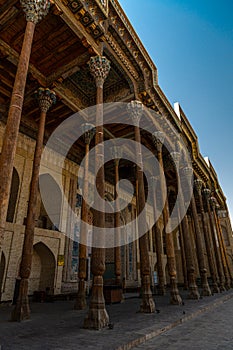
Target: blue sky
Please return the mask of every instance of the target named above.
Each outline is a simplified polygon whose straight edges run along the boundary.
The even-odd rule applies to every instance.
[[[135,29],[158,69],[159,83],[172,105],[178,101],[192,125],[199,139],[199,144],[202,155],[209,157],[217,173],[220,184],[227,198],[229,210],[233,220],[233,94],[233,0],[227,0],[218,1],[214,0],[146,0],[142,1],[134,0],[120,0],[121,5],[129,18]]]

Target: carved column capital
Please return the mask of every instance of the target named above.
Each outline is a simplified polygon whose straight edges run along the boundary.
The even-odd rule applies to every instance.
[[[41,112],[47,113],[47,112],[52,105],[56,103],[56,96],[55,92],[47,88],[43,88],[41,87],[35,92],[35,96],[38,100],[39,106],[41,110]]]
[[[195,181],[194,179],[194,184],[195,188],[199,195],[201,195],[201,191],[203,186],[203,181],[200,179],[196,179]]]
[[[215,197],[211,197],[210,196],[209,201],[213,210],[215,210],[218,204],[217,205],[217,201]]]
[[[110,61],[104,56],[95,56],[90,58],[89,65],[90,71],[96,82],[96,86],[99,87],[103,88],[103,85],[109,73],[110,69]]]
[[[183,169],[183,174],[188,181],[190,183],[192,179],[193,175],[193,171],[192,167],[186,167],[184,168]]]
[[[209,200],[211,193],[211,191],[207,188],[206,187],[203,191],[203,193],[207,201]]]
[[[143,107],[144,109],[143,103],[137,100],[134,100],[127,104],[127,110],[130,114],[135,126],[139,126],[140,120],[143,113]]]
[[[156,147],[158,152],[161,152],[162,150],[162,146],[164,142],[165,138],[165,136],[164,132],[160,131],[157,131],[152,134],[152,138],[153,142]]]
[[[91,141],[95,134],[96,130],[93,124],[87,123],[85,123],[81,125],[82,135],[84,142],[89,145]]]
[[[174,162],[178,170],[180,161],[181,156],[180,152],[171,152],[170,155],[171,160]]]
[[[25,14],[27,23],[28,22],[32,22],[35,24],[36,24],[46,16],[49,10],[50,6],[50,1],[48,0],[20,0],[20,3],[23,10]]]

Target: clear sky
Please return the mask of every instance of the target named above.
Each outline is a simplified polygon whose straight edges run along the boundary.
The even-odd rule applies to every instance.
[[[192,125],[199,139],[199,144],[202,155],[209,157],[218,175],[219,182],[226,196],[229,210],[233,220],[233,0],[146,0],[142,1],[136,0],[118,0],[126,13],[139,36],[158,69],[159,84],[171,103],[179,102],[181,106]]]

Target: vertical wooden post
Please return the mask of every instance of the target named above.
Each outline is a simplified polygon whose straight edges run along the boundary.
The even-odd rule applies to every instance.
[[[225,277],[225,287],[227,290],[231,288],[231,283],[228,269],[227,264],[226,257],[224,251],[224,245],[222,240],[221,233],[219,228],[217,216],[216,211],[217,201],[215,197],[211,197],[210,200],[211,205],[212,207],[215,225],[216,228],[219,245],[220,254],[223,266],[223,269]]]
[[[225,244],[221,227],[220,221],[218,215],[217,211],[216,214],[216,218],[219,230],[219,232],[222,243],[223,248],[226,261],[228,271],[230,282],[230,287],[232,287],[233,279],[233,272],[230,265],[228,256],[227,251]],[[216,211],[218,209],[217,205],[216,207]],[[229,287],[229,282],[228,285]]]
[[[37,4],[36,0],[30,2],[30,4],[25,0],[21,0],[21,5],[25,14],[27,23],[22,47],[20,55],[11,98],[7,121],[3,141],[0,159],[0,259],[1,257],[1,248],[3,240],[8,207],[13,168],[13,164],[16,151],[17,141],[22,111],[26,81],[34,33],[35,27],[39,20],[45,16],[49,9],[50,2],[42,0],[42,4]]]
[[[161,295],[165,295],[165,284],[164,271],[162,255],[163,253],[163,247],[162,230],[159,229],[158,222],[155,222],[154,229],[155,240],[156,250],[157,262],[158,282],[158,294]],[[157,218],[157,210],[156,191],[156,187],[160,178],[152,176],[152,180],[153,184],[153,190],[152,188],[153,194],[153,205],[154,217]]]
[[[114,146],[111,150],[115,165],[115,186],[114,190],[115,208],[115,212],[114,216],[116,237],[115,242],[114,254],[115,266],[115,271],[116,285],[121,285],[121,256],[120,235],[120,206],[119,199],[116,188],[117,184],[119,181],[119,162],[121,157],[122,159],[122,151],[121,147]]]
[[[36,213],[36,205],[38,196],[39,178],[39,172],[42,152],[46,117],[47,112],[52,105],[52,104],[56,102],[56,94],[48,89],[40,88],[37,94],[39,104],[41,112],[37,138],[34,156],[31,182],[27,215],[24,238],[21,263],[19,275],[21,279],[20,282],[19,296],[15,308],[12,313],[12,321],[19,321],[30,318],[30,312],[28,296],[28,280],[30,276],[32,262],[33,248]]]
[[[167,227],[169,220],[169,208],[167,192],[167,188],[164,175],[165,171],[163,161],[162,148],[165,137],[163,132],[158,131],[153,134],[153,141],[156,147],[157,151],[157,155],[158,161],[160,165],[159,169],[160,173],[159,175],[161,192],[162,202],[164,205],[163,211],[164,231],[166,230],[165,234],[166,240],[166,247],[167,257],[168,271],[170,279],[170,303],[176,305],[180,305],[182,302],[177,285],[177,272],[176,267],[175,252],[173,238],[173,234],[170,228]]]
[[[184,290],[188,290],[188,286],[187,271],[186,257],[185,252],[184,241],[182,225],[180,223],[179,226],[179,232],[180,234],[179,239],[181,250],[182,269],[183,273],[184,283]],[[180,221],[180,215],[178,215],[179,223]]]
[[[85,155],[84,172],[83,191],[82,195],[83,195],[81,211],[81,224],[80,233],[79,254],[78,277],[79,278],[77,298],[74,307],[77,310],[82,310],[86,308],[85,280],[87,276],[86,262],[87,260],[87,252],[86,245],[82,242],[85,242],[87,238],[88,232],[87,232],[85,223],[87,223],[88,219],[88,211],[87,204],[84,198],[88,198],[89,174],[89,146],[92,139],[94,137],[95,131],[94,125],[86,123],[82,125],[82,131],[83,137],[85,144]]]
[[[143,113],[143,104],[139,101],[131,101],[128,105],[128,110],[135,125],[134,130],[136,145],[136,152],[137,168],[136,175],[138,182],[138,194],[137,198],[138,204],[138,212],[140,215],[138,221],[138,227],[144,234],[140,236],[140,232],[139,231],[140,263],[141,278],[142,288],[142,301],[140,311],[146,313],[151,313],[155,312],[155,304],[152,295],[150,284],[150,271],[149,256],[148,237],[146,219],[145,211],[143,211],[145,204],[145,193],[143,175],[143,165],[141,149],[141,138],[139,125],[141,117]]]
[[[186,214],[181,222],[183,233],[184,242],[186,259],[187,269],[188,286],[189,290],[188,298],[191,299],[199,299],[200,296],[196,282],[196,274],[195,270],[193,250],[192,243],[190,237],[190,232],[187,214]],[[184,199],[181,182],[180,176],[181,175],[177,174],[177,185],[181,190],[180,206],[184,206]],[[180,166],[179,164],[180,158],[180,153],[178,152],[172,152],[171,154],[174,161],[175,161],[177,170],[179,170]],[[189,180],[188,178],[188,186],[190,185]],[[186,175],[185,172],[184,175]],[[180,211],[183,212],[183,210]]]
[[[96,169],[99,169],[96,176],[96,186],[99,194],[103,201],[98,204],[98,211],[94,210],[93,220],[94,226],[94,241],[96,239],[101,240],[101,237],[96,237],[95,231],[95,227],[105,228],[105,210],[103,200],[104,202],[105,188],[105,182],[104,167],[98,165],[103,164],[104,157],[103,140],[103,88],[104,82],[107,77],[110,70],[110,62],[103,56],[95,56],[90,59],[89,65],[91,74],[94,76],[96,83],[97,90],[96,99],[96,132],[95,141]],[[108,325],[109,319],[105,306],[105,302],[103,294],[103,276],[105,269],[105,254],[104,241],[103,243],[103,248],[92,247],[92,255],[91,268],[93,276],[92,289],[92,294],[88,314],[84,321],[84,328],[93,329],[101,329]]]
[[[211,210],[209,201],[211,193],[211,191],[207,188],[206,187],[203,191],[204,194],[206,199],[207,208],[209,221],[210,221],[211,235],[212,233],[212,239],[214,247],[215,256],[216,260],[216,264],[218,272],[219,280],[219,284],[220,292],[225,291],[225,286],[224,288],[225,283],[225,279],[223,269],[222,263],[219,250],[219,244],[217,236],[217,234],[214,222],[214,218],[213,218]]]
[[[219,291],[218,285],[217,282],[217,273],[214,259],[213,254],[213,243],[209,234],[205,216],[203,201],[202,195],[202,191],[203,183],[201,179],[196,179],[194,182],[195,188],[197,192],[200,205],[201,216],[202,222],[203,231],[204,235],[205,243],[207,254],[209,266],[211,278],[212,278],[212,289],[213,293],[218,293]]]
[[[196,234],[195,236],[196,240],[197,256],[200,274],[201,275],[202,295],[205,296],[209,296],[212,294],[210,289],[209,286],[207,278],[207,268],[205,262],[204,248],[204,244],[200,227],[198,215],[196,205],[194,194],[193,193],[191,200],[191,206],[192,214],[194,221],[194,225]]]

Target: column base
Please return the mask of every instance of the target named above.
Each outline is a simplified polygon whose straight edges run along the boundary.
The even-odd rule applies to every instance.
[[[212,294],[211,290],[208,284],[202,286],[201,296],[211,296]]]
[[[225,286],[226,291],[227,290],[231,289],[231,283],[229,279],[227,278],[226,277]]]
[[[219,286],[220,292],[222,292],[226,291],[223,281],[222,283],[221,281]]]
[[[15,307],[12,312],[11,317],[11,321],[15,322],[19,322],[25,320],[30,319],[30,311],[28,295],[28,279],[22,279],[20,282],[19,296]]]
[[[101,308],[94,308],[90,309],[88,314],[84,321],[84,323],[83,328],[87,329],[100,330],[108,326],[109,322],[109,317],[105,308],[99,309]]]
[[[212,294],[212,292],[211,292],[207,278],[206,269],[201,275],[202,288],[201,295],[204,296],[211,296]]]
[[[83,327],[87,329],[100,330],[106,327],[109,323],[109,317],[105,308],[105,302],[103,294],[103,280],[102,276],[94,276],[93,279],[93,283],[91,300],[88,314],[85,319]]]
[[[170,304],[175,305],[181,305],[182,303],[182,299],[180,295],[179,296],[179,292],[176,281],[175,279],[171,278],[170,281],[171,285],[170,298]]]
[[[195,284],[190,284],[189,286],[189,290],[188,299],[199,300],[200,296],[197,285]]]
[[[140,306],[140,312],[145,313],[154,313],[155,311],[155,304],[153,299],[152,294],[150,287],[150,277],[147,275],[142,277],[142,302]]]
[[[166,294],[166,290],[164,285],[160,286],[160,284],[157,289],[157,294],[160,296],[164,296]]]
[[[140,312],[145,313],[154,313],[155,311],[155,305],[152,295],[144,295],[143,298],[142,302],[140,306]]]
[[[218,286],[217,282],[213,282],[212,291],[212,293],[219,293],[220,291],[219,287]]]
[[[76,301],[74,307],[75,310],[83,310],[87,307],[85,291],[85,282],[84,280],[80,280],[79,283],[79,287]]]

